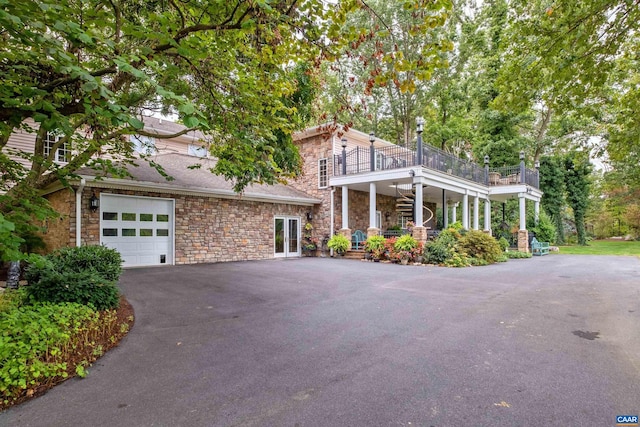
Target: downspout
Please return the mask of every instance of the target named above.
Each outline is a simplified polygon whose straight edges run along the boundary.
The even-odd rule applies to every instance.
[[[330,236],[331,238],[334,234],[335,225],[334,224],[334,201],[335,187],[332,187],[331,191],[330,202]],[[333,256],[333,249],[330,249],[330,256],[334,257]]]
[[[86,183],[85,179],[81,178],[79,186],[75,193],[76,197],[76,246],[79,247],[81,246],[81,226],[82,222],[81,220],[82,208],[81,210],[82,204],[82,193]]]

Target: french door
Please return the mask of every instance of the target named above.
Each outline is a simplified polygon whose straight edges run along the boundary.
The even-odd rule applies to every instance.
[[[300,256],[300,217],[289,217],[281,216],[274,218],[274,249],[275,257],[291,257]]]

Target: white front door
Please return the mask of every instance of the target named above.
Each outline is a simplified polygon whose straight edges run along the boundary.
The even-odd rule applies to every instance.
[[[100,243],[108,247],[118,250],[123,258],[125,267],[170,264],[174,264],[174,253],[173,249],[174,235],[174,200],[157,198],[115,195],[102,193],[100,197]]]
[[[300,219],[297,217],[274,217],[274,251],[275,257],[283,257],[300,256]]]

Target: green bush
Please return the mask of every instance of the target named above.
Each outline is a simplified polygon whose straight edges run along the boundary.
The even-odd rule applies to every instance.
[[[502,250],[502,251],[506,251],[509,247],[509,243],[505,237],[501,237],[498,241],[499,244]]]
[[[381,250],[384,249],[386,240],[383,236],[377,235],[372,236],[368,237],[365,243],[364,248],[366,252],[373,252],[377,250]]]
[[[470,230],[458,240],[457,246],[459,251],[467,255],[468,257],[475,258],[486,261],[488,263],[495,263],[501,256],[503,252],[497,240],[488,234],[478,230]]]
[[[413,238],[410,234],[406,234],[397,238],[393,248],[397,251],[411,251],[417,247],[418,243],[415,238]]]
[[[435,240],[428,242],[425,246],[423,258],[425,263],[434,264],[443,264],[454,254],[457,240],[459,238],[459,234],[455,230],[450,229],[446,230],[443,230]]]
[[[548,215],[543,211],[541,210],[538,223],[535,227],[530,227],[530,230],[534,232],[537,240],[541,242],[555,242],[556,236],[556,226]]]
[[[502,254],[505,256],[510,259],[522,259],[531,258],[532,254],[531,253],[515,251],[509,251]]]
[[[90,304],[98,310],[103,310],[118,307],[119,293],[116,283],[122,271],[120,254],[116,251],[102,246],[88,246],[60,249],[44,257],[34,258],[24,274],[29,284],[27,289],[29,294],[35,301],[59,303],[64,302],[73,302],[85,304]]]
[[[68,344],[72,336],[80,332],[84,323],[96,316],[96,312],[88,306],[70,303],[61,305],[46,303],[36,303],[32,305],[15,306],[0,312],[0,328],[3,332],[0,336],[0,396],[5,404],[23,395],[28,390],[37,389],[38,385],[57,377],[67,377],[67,367],[65,353],[70,350]]]
[[[91,305],[98,310],[104,310],[118,307],[119,301],[119,291],[114,282],[106,280],[94,271],[84,271],[80,272],[70,271],[59,271],[48,268],[40,271],[38,281],[29,285],[27,289],[28,294],[36,301],[56,303],[69,302]]]
[[[350,247],[350,243],[349,239],[345,236],[341,234],[335,234],[328,240],[327,246],[335,251],[340,254],[346,252]]]

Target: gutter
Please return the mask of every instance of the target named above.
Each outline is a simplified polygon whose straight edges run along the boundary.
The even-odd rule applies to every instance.
[[[82,177],[78,189],[75,191],[76,199],[76,246],[79,247],[81,246],[81,226],[82,222],[81,218],[82,204],[81,205],[82,197],[82,193],[86,184],[86,180]]]

